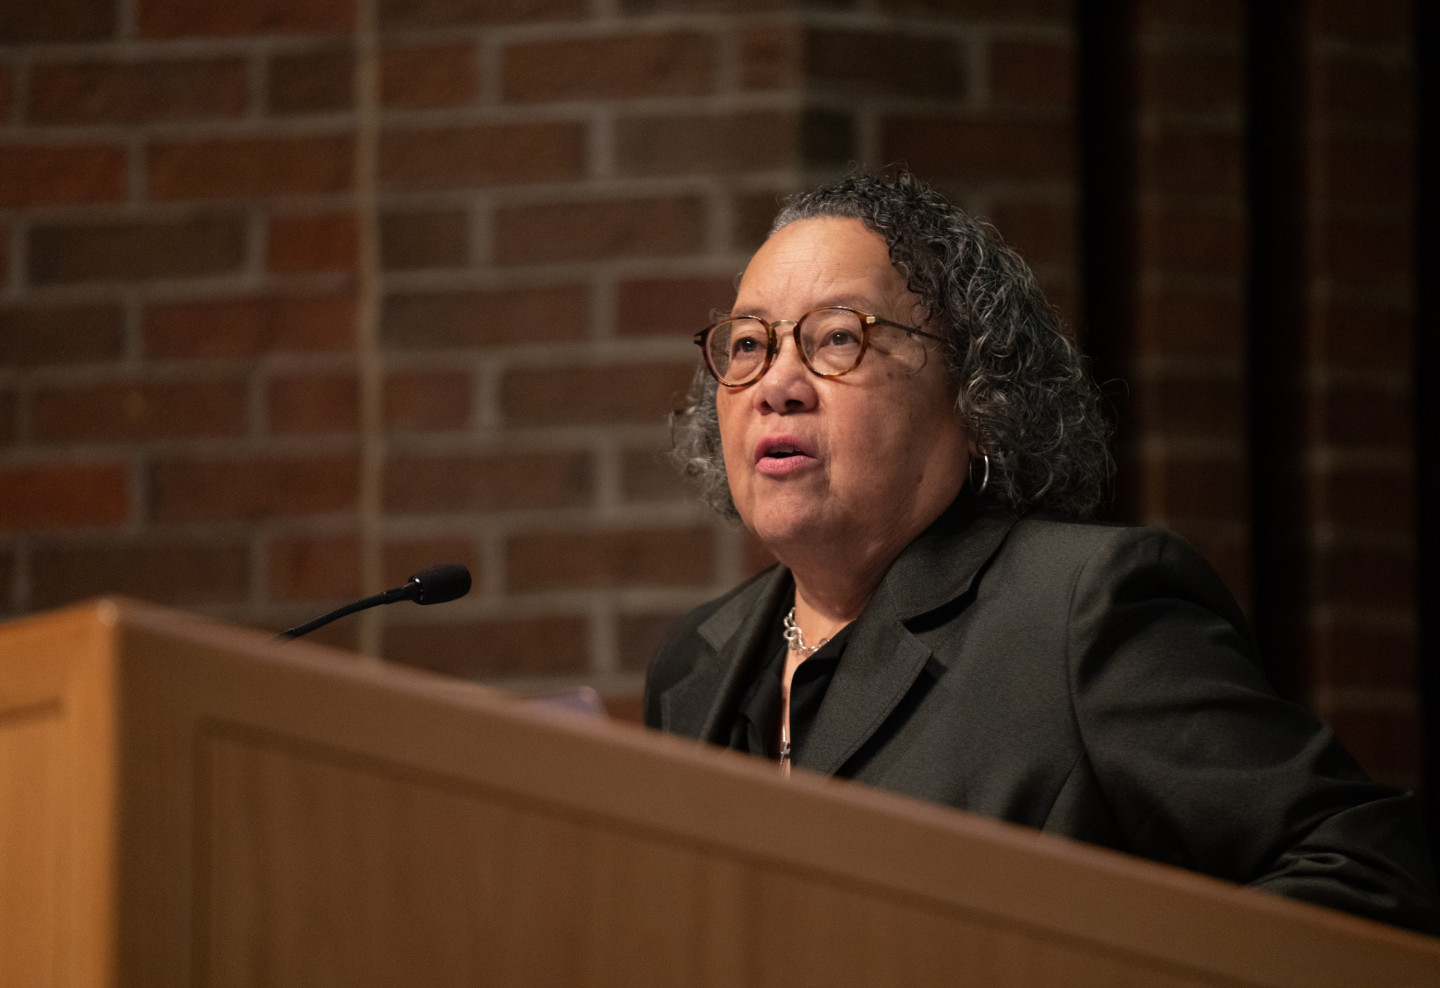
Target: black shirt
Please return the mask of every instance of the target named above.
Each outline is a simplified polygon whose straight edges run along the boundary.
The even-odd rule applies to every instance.
[[[759,756],[778,759],[782,713],[781,682],[788,643],[777,633],[777,645],[760,669],[746,694],[739,704],[732,725],[728,747]],[[790,734],[792,761],[797,761],[804,749],[805,742],[843,653],[851,626],[847,625],[797,667],[792,679],[790,698]]]

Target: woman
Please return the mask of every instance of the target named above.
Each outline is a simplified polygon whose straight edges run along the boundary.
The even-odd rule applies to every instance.
[[[1439,930],[1429,864],[1410,797],[1371,783],[1319,723],[1273,694],[1260,673],[1238,609],[1211,570],[1180,540],[1164,533],[1081,522],[1099,503],[1110,465],[1094,387],[1023,262],[980,224],[904,173],[892,181],[860,176],[792,199],[743,273],[732,313],[696,336],[705,361],[677,430],[677,451],[717,508],[744,521],[781,563],[683,618],[660,649],[647,677],[646,719],[652,726],[897,792],[1088,841],[1401,925]]]

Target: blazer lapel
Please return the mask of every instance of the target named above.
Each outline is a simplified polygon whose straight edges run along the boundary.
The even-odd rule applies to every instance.
[[[697,630],[715,653],[697,662],[693,671],[661,696],[662,726],[668,731],[719,744],[727,743],[736,704],[749,687],[762,660],[779,641],[770,634],[779,608],[790,598],[793,585],[788,569],[777,566],[711,615]]]
[[[835,774],[882,725],[911,688],[932,656],[931,650],[907,628],[905,622],[965,596],[989,560],[995,555],[1016,520],[1014,516],[1003,512],[973,512],[963,496],[898,556],[853,630],[804,747],[797,755],[796,766],[825,774]]]

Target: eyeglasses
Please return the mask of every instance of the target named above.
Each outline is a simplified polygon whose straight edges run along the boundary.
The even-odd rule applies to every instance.
[[[695,335],[694,341],[702,350],[707,368],[719,383],[728,387],[742,387],[754,383],[766,373],[781,349],[777,330],[788,323],[793,327],[793,336],[803,363],[814,374],[824,377],[838,377],[855,370],[872,342],[872,331],[877,327],[887,327],[911,337],[922,337],[943,342],[943,338],[845,306],[828,306],[812,310],[796,321],[782,320],[770,322],[754,316],[732,317],[718,321]]]

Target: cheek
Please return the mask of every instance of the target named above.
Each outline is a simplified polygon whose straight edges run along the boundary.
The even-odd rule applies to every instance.
[[[716,398],[717,418],[719,424],[723,459],[729,476],[732,489],[745,473],[740,468],[743,462],[743,450],[746,444],[743,428],[743,417],[733,396],[727,394],[723,388],[718,390]]]

